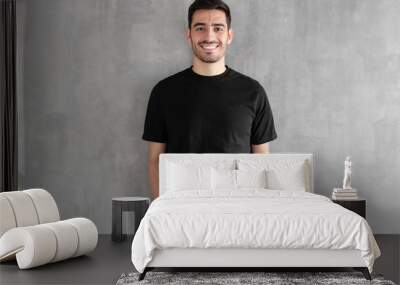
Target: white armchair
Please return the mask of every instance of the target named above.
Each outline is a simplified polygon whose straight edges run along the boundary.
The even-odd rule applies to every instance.
[[[27,269],[45,264],[83,255],[95,249],[98,239],[98,232],[94,223],[86,218],[76,218],[60,221],[60,217],[57,205],[50,193],[42,189],[28,189],[30,190],[5,192],[0,193],[0,262],[16,259],[20,269]]]

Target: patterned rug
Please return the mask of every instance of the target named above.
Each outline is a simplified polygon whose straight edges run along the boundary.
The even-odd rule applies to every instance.
[[[154,284],[161,285],[166,284],[177,285],[196,284],[231,285],[236,284],[245,285],[249,284],[286,285],[309,284],[326,284],[331,285],[364,284],[395,285],[393,281],[385,280],[381,274],[371,274],[372,281],[366,280],[361,272],[161,272],[151,271],[146,274],[145,279],[138,281],[139,273],[123,273],[115,285]]]

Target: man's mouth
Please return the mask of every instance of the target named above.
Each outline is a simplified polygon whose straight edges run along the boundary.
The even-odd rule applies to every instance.
[[[215,43],[213,44],[200,44],[200,46],[203,50],[207,51],[211,51],[216,50],[219,46],[219,45]]]

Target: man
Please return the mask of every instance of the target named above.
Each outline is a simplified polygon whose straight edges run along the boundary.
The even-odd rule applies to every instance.
[[[222,0],[195,0],[189,8],[188,18],[187,39],[191,45],[193,53],[192,66],[157,83],[150,95],[142,139],[149,141],[148,164],[149,176],[153,197],[158,197],[158,166],[160,153],[269,153],[268,142],[274,140],[277,136],[275,131],[273,117],[267,97],[263,87],[255,80],[236,71],[225,65],[225,53],[233,38],[233,32],[231,28],[231,17],[229,8]]]

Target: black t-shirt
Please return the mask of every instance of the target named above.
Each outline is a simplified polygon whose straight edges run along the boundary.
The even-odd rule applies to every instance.
[[[197,74],[190,67],[157,83],[151,92],[146,115],[142,139],[155,142],[166,143],[166,153],[251,153],[251,144],[261,144],[274,140],[277,136],[275,130],[272,112],[264,89],[257,81],[226,66],[226,72],[213,76],[205,76]]]

